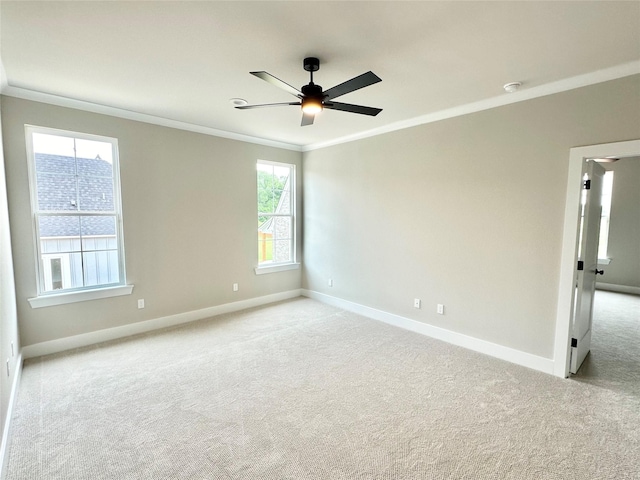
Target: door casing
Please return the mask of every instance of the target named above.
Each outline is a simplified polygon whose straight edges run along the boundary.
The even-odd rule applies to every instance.
[[[575,272],[577,267],[580,218],[580,205],[582,186],[582,164],[587,159],[602,158],[612,156],[619,158],[636,156],[640,155],[640,140],[628,141],[572,148],[570,152],[565,209],[563,239],[561,258],[554,352],[554,375],[564,378],[569,377],[570,359],[570,349],[572,322],[574,311]]]

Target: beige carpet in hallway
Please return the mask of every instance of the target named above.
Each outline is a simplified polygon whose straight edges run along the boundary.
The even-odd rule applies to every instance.
[[[640,296],[597,290],[594,305],[593,329],[591,350],[580,370],[572,379],[616,391],[624,392],[636,398],[640,398]]]
[[[227,315],[173,329],[29,361],[25,366],[15,414],[8,480],[188,479],[192,480],[313,479],[458,479],[481,480],[528,479],[640,479],[640,400],[637,389],[556,378],[396,328],[305,298]]]

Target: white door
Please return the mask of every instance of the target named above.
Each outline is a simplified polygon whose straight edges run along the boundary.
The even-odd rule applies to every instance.
[[[595,290],[596,275],[604,273],[597,270],[597,259],[601,212],[602,185],[605,171],[603,167],[593,160],[586,160],[583,166],[583,178],[585,182],[583,189],[583,196],[578,253],[578,264],[576,268],[577,275],[576,280],[575,302],[571,348],[571,355],[570,372],[576,374],[590,349],[592,328],[593,303]]]

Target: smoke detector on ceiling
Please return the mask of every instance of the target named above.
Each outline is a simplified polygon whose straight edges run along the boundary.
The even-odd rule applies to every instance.
[[[503,86],[504,90],[508,93],[513,93],[517,91],[522,85],[522,83],[520,82],[510,82],[512,83],[508,83]]]
[[[248,105],[248,101],[244,99],[240,98],[232,98],[228,101],[235,107]]]

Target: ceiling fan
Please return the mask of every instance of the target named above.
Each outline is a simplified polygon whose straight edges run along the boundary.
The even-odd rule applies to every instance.
[[[330,109],[372,116],[378,115],[383,109],[332,101],[333,99],[379,82],[382,80],[371,71],[365,73],[324,91],[320,85],[313,84],[313,72],[318,71],[320,67],[319,58],[309,57],[304,59],[303,64],[304,70],[310,72],[310,82],[299,90],[268,73],[264,71],[249,72],[253,75],[299,98],[298,102],[292,102],[238,106],[234,108],[243,109],[249,109],[276,106],[287,106],[292,105],[301,106],[303,114],[301,126],[311,125],[314,121],[315,115],[325,109]]]

